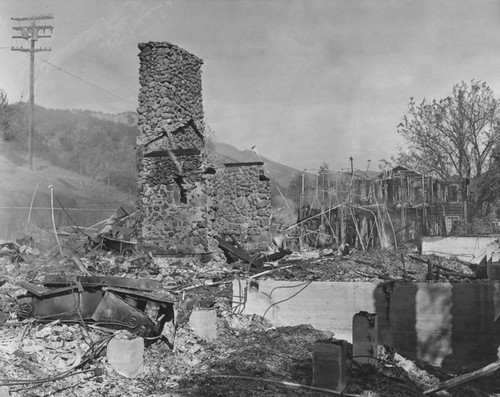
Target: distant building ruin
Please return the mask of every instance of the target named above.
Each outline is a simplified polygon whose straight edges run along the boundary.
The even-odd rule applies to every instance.
[[[460,235],[467,218],[467,181],[456,177],[445,181],[433,175],[426,175],[402,166],[398,166],[380,173],[368,174],[359,170],[343,171],[334,174],[328,170],[322,171],[318,176],[317,185],[312,196],[303,198],[303,202],[308,204],[302,205],[296,229],[300,226],[300,236],[303,242],[310,245],[327,245],[333,242],[344,243],[364,249],[376,246],[384,248],[406,242],[419,240],[423,236],[439,236]]]
[[[156,254],[177,255],[211,254],[217,250],[216,236],[237,242],[248,249],[258,250],[269,241],[270,189],[269,179],[264,176],[263,163],[220,163],[205,147],[201,76],[202,60],[179,47],[166,42],[150,42],[140,44],[140,86],[138,114],[137,156],[138,174],[138,239],[141,247]]]

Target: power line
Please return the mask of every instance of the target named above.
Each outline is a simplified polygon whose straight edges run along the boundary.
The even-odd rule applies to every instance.
[[[95,69],[90,68],[85,62],[79,62],[71,58],[65,60],[61,66],[65,64],[70,68],[77,71],[81,78],[92,80],[103,88],[113,92],[117,95],[122,97],[135,96],[137,91],[125,86],[117,84],[109,79],[101,72],[94,68]],[[116,92],[120,90],[122,92]]]
[[[90,79],[104,88],[109,90],[115,92],[116,95],[121,95],[117,91],[121,88],[106,78],[89,68],[71,59],[69,59],[64,62],[69,68],[77,71],[82,78]],[[128,93],[123,92],[126,97]]]
[[[114,97],[121,100],[133,105],[136,106],[137,104],[117,95],[111,91],[108,90],[103,88],[98,85],[93,83],[78,76],[66,70],[61,67],[50,62],[42,59],[42,61],[46,63],[60,71],[68,75],[88,84],[104,92],[105,92]]]

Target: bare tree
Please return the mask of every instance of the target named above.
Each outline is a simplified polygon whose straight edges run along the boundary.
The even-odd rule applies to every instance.
[[[408,113],[398,127],[398,131],[406,140],[407,146],[400,150],[398,161],[402,164],[423,172],[435,172],[443,178],[448,178],[454,174],[464,178],[472,178],[479,177],[487,167],[493,148],[499,140],[499,129],[500,125],[499,110],[499,103],[490,87],[484,82],[472,80],[470,85],[464,82],[454,85],[452,92],[448,97],[430,102],[425,99],[418,104],[411,97]]]

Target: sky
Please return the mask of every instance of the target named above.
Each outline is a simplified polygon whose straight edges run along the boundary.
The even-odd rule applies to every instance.
[[[326,163],[334,170],[350,167],[349,157],[353,156],[355,168],[377,170],[379,161],[393,156],[404,143],[397,132],[397,127],[406,113],[409,99],[437,99],[448,96],[454,84],[474,79],[484,81],[500,96],[500,2],[496,0],[461,1],[441,0],[217,0],[0,0],[0,87],[6,91],[10,101],[27,100],[29,95],[29,55],[9,49],[13,46],[28,44],[11,38],[16,22],[10,18],[51,13],[55,19],[46,22],[54,26],[53,38],[40,40],[37,46],[53,48],[51,52],[37,52],[35,64],[35,103],[50,108],[85,109],[114,113],[136,110],[138,90],[138,42],[167,41],[177,45],[203,59],[202,78],[205,121],[215,132],[217,139],[243,150],[253,148],[261,155],[301,170],[313,170]]]

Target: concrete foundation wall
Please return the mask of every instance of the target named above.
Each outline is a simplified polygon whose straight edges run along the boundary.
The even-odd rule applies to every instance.
[[[346,282],[313,282],[308,285],[298,282],[266,280],[246,282],[235,280],[233,286],[234,304],[245,314],[263,315],[277,326],[309,324],[318,329],[333,331],[336,337],[352,342],[352,319],[359,310],[378,314],[379,343],[393,346],[400,353],[412,359],[419,359],[438,366],[473,369],[497,360],[497,350],[500,345],[500,284],[440,284],[414,283],[382,284]]]

